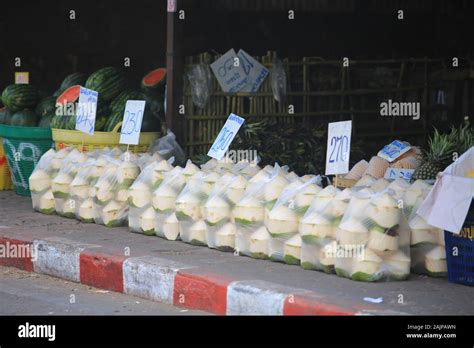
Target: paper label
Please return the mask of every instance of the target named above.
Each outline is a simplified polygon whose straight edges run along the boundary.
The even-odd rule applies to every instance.
[[[328,139],[327,144],[326,167],[325,175],[346,174],[349,170],[349,160],[351,141],[352,121],[341,121],[343,122],[328,123]]]
[[[220,161],[224,156],[228,148],[235,137],[241,126],[244,123],[245,119],[232,113],[229,116],[227,120],[210,149],[207,155]]]
[[[413,169],[392,168],[388,168],[385,173],[384,177],[385,179],[396,180],[394,179],[400,178],[405,180],[410,181],[414,171]]]
[[[97,105],[98,97],[98,92],[82,87],[81,86],[76,117],[76,122],[75,129],[90,135],[94,134],[96,114]]]
[[[243,87],[240,91],[245,92],[257,92],[260,86],[269,74],[269,70],[264,66],[243,50],[239,50],[238,55],[240,62],[248,81],[247,85]]]
[[[127,100],[121,128],[120,143],[123,144],[135,145],[139,144],[140,133],[143,117],[146,101],[138,100]]]
[[[237,92],[239,91],[248,84],[248,79],[245,73],[239,58],[233,49],[231,49],[213,63],[211,64],[211,68],[223,91],[226,92]]]
[[[381,150],[378,152],[378,156],[390,162],[392,162],[405,153],[411,149],[411,146],[408,145],[401,142],[397,140],[394,140],[393,142],[387,145]]]
[[[15,72],[15,84],[29,84],[29,72]]]
[[[176,4],[176,0],[168,0],[167,3],[167,11],[170,12],[176,12],[177,7]]]

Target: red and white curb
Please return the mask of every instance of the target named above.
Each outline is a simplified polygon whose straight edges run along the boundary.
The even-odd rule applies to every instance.
[[[28,271],[45,274],[99,288],[127,294],[186,308],[205,311],[220,315],[381,315],[406,314],[380,310],[364,305],[341,304],[337,301],[328,302],[327,298],[316,293],[260,280],[235,280],[219,274],[210,273],[200,268],[161,258],[150,256],[128,257],[112,253],[98,245],[82,243],[62,238],[48,238],[37,240],[21,240],[0,236],[0,245],[12,245],[33,248],[34,255],[7,257],[0,257],[0,265],[19,268]]]

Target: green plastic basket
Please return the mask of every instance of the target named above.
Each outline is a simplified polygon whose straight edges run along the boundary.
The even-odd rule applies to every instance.
[[[0,137],[3,137],[3,144],[6,156],[9,166],[14,190],[16,194],[24,196],[30,196],[29,183],[29,178],[42,155],[54,146],[52,139],[52,133],[50,128],[27,127],[0,125]]]

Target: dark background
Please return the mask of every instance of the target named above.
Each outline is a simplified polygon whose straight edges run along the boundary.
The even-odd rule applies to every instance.
[[[184,29],[183,56],[208,51],[223,53],[232,47],[243,48],[254,55],[263,55],[269,50],[276,50],[282,57],[303,56],[320,56],[326,59],[338,59],[342,57],[380,59],[384,58],[472,56],[474,46],[471,35],[474,31],[474,1],[446,0],[378,1],[360,0],[347,1],[217,0],[182,0],[178,7],[185,10],[185,21],[177,21]],[[137,81],[150,69],[165,65],[166,47],[166,0],[135,0],[31,1],[22,0],[3,3],[0,13],[0,89],[13,82],[14,71],[30,71],[31,82],[53,92],[65,75],[74,71],[90,72],[107,65],[123,66],[124,57],[131,57],[131,67],[127,69],[132,80]],[[399,22],[395,16],[398,9],[405,9],[405,21]],[[286,8],[295,9],[295,21],[288,21]],[[22,58],[22,68],[14,68],[14,57]],[[76,20],[70,20],[68,14],[71,9],[76,11]]]

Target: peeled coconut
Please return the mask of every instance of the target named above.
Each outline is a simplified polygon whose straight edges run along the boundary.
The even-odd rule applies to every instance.
[[[206,230],[207,228],[205,223],[204,220],[200,220],[196,222],[191,225],[189,233],[190,244],[199,245],[207,246],[206,235]]]
[[[275,178],[267,183],[264,188],[264,200],[267,202],[271,202],[275,200],[276,200],[283,190],[289,183],[289,182],[285,177],[281,176],[276,176]]]
[[[183,169],[182,173],[186,178],[187,181],[192,175],[199,171],[199,168],[194,164],[190,161],[189,160],[186,164],[185,168]]]
[[[266,170],[264,169],[262,169],[257,173],[249,180],[249,184],[253,184],[255,183],[262,182],[270,177],[270,173]]]
[[[423,218],[418,215],[414,215],[412,219],[409,220],[409,225],[412,231],[411,236],[411,245],[416,245],[421,243],[425,243],[438,244],[439,236],[443,231],[428,224],[426,222]]]
[[[227,223],[223,226],[216,232],[215,239],[217,248],[225,248],[234,249],[235,245],[235,225],[231,222]]]
[[[265,226],[262,226],[250,236],[250,242],[249,249],[252,257],[257,258],[268,258],[268,249],[269,241],[271,237],[267,230]]]
[[[298,218],[293,210],[284,205],[280,205],[271,210],[266,224],[269,232],[272,236],[277,237],[283,235],[292,234],[298,232]]]
[[[105,226],[115,226],[120,224],[121,222],[122,217],[124,208],[124,206],[118,202],[114,201],[110,201],[103,209],[101,215]]]
[[[52,183],[52,189],[53,193],[55,196],[55,198],[67,198],[69,194],[70,183],[71,184],[73,180],[73,178],[67,173],[60,172],[54,179]]]
[[[411,263],[410,258],[406,254],[401,251],[397,251],[388,255],[384,259],[384,264],[387,268],[390,275],[400,279],[403,279],[409,276],[410,272],[410,267]]]
[[[410,184],[405,180],[400,178],[396,178],[387,188],[393,190],[395,193],[395,197],[396,199],[400,199],[404,197],[405,192],[410,186]]]
[[[295,198],[295,202],[298,207],[309,207],[314,199],[317,193],[319,193],[322,189],[321,187],[315,184],[310,184],[303,190],[297,194]]]
[[[354,246],[364,244],[366,244],[369,238],[369,232],[366,226],[359,220],[355,218],[348,218],[346,221],[342,222],[336,230],[336,237],[339,243],[340,244],[346,246]]]
[[[150,235],[155,234],[155,212],[153,208],[149,206],[149,208],[144,210],[142,214],[140,214],[139,218],[139,222],[141,230],[146,234]]]
[[[374,281],[380,278],[381,266],[382,260],[379,256],[369,249],[366,248],[361,256],[354,258],[352,272],[352,279],[359,281]]]
[[[149,186],[142,181],[136,181],[130,188],[128,194],[128,200],[129,204],[133,207],[142,208],[151,203],[151,194]]]
[[[36,169],[32,174],[29,179],[29,183],[30,191],[34,193],[39,193],[44,191],[50,188],[51,184],[51,179],[48,173],[44,170],[40,169]]]
[[[126,189],[122,189],[117,192],[116,197],[115,199],[119,202],[123,203],[128,202],[129,195],[129,191]],[[149,203],[151,200],[150,198]]]
[[[331,185],[330,185],[325,188],[319,191],[316,195],[312,204],[311,209],[316,212],[320,211],[341,191],[335,187]]]
[[[175,214],[173,213],[168,216],[164,221],[162,228],[163,233],[166,239],[171,240],[176,240],[179,236],[180,233],[179,228],[179,223],[177,219]]]
[[[177,198],[176,203],[176,213],[178,220],[181,220],[181,216],[183,219],[187,217],[193,220],[198,220],[202,217],[201,212],[201,202],[198,196],[189,190],[188,192],[184,192]]]
[[[94,205],[93,200],[91,198],[84,200],[80,205],[78,214],[81,220],[87,222],[93,222],[95,216],[94,209]]]
[[[130,161],[126,161],[121,163],[117,170],[117,181],[120,186],[128,187],[133,184],[133,183],[138,176],[140,171],[139,167],[131,162]]]
[[[400,219],[400,210],[398,207],[398,203],[391,195],[387,193],[383,193],[374,197],[371,201],[369,206],[367,210],[368,216],[371,220],[373,220],[376,224],[384,229],[390,228],[398,224]]]
[[[392,236],[383,232],[376,230],[371,230],[369,240],[368,247],[373,250],[382,251],[393,251],[398,250],[399,243],[399,239],[398,235]]]
[[[334,229],[331,220],[327,217],[318,213],[315,213],[304,217],[299,226],[299,232],[305,242],[312,244],[316,243],[320,238],[333,237],[334,235]]]
[[[162,212],[175,209],[177,194],[173,188],[168,185],[161,185],[153,194],[152,203],[155,210],[159,212]]]
[[[39,208],[38,206],[39,211],[45,214],[52,214],[55,210],[55,202],[53,194],[51,189],[50,189],[45,192],[45,193],[41,195],[39,202]]]
[[[285,263],[290,264],[298,265],[300,264],[301,256],[301,251],[302,241],[301,236],[298,234],[286,241],[284,245],[284,259]]]
[[[291,172],[286,175],[286,179],[290,182],[297,180],[299,180],[300,179],[298,175],[294,172]]]
[[[229,219],[231,216],[231,208],[229,203],[225,199],[218,195],[214,196],[215,197],[210,197],[204,206],[204,217],[207,222],[213,225],[216,224],[225,219]]]
[[[437,246],[427,253],[425,257],[425,266],[427,271],[431,274],[435,276],[441,276],[447,274],[447,269],[446,254],[445,247]]]
[[[229,186],[226,191],[226,195],[229,200],[234,204],[236,204],[239,202],[243,195],[247,186],[247,181],[243,176],[239,175],[232,182]]]
[[[251,224],[256,222],[260,222],[264,221],[265,211],[260,201],[254,197],[249,197],[242,200],[237,204],[233,210],[233,217],[237,223],[246,224]]]

